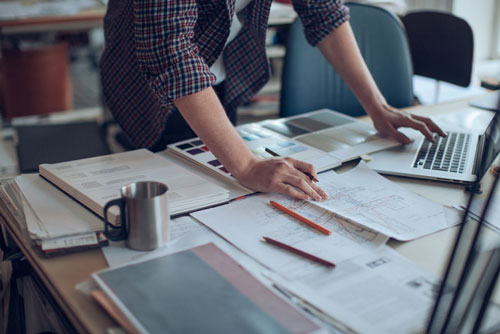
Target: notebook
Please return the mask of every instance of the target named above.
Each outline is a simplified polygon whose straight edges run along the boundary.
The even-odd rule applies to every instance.
[[[493,113],[479,110],[472,109],[447,115],[446,122],[441,122],[442,128],[448,135],[445,139],[435,135],[436,143],[432,143],[421,136],[411,144],[372,154],[373,160],[368,163],[369,167],[383,174],[403,176],[465,184],[470,184],[481,178],[500,151],[500,127],[493,122]],[[481,121],[488,119],[486,127],[467,130],[466,126],[471,125],[476,122],[476,115],[481,115]],[[491,138],[492,142],[487,152],[483,150],[486,138]],[[451,124],[461,124],[465,126],[448,126]]]
[[[145,333],[310,333],[320,329],[317,325],[261,283],[215,245],[211,243],[169,255],[160,256],[153,259],[105,270],[91,275],[95,281],[105,294],[138,332]]]

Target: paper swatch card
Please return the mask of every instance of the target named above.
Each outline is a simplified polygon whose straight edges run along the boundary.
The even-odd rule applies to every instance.
[[[258,157],[265,159],[274,157],[270,153],[266,152],[266,147],[283,157],[289,157],[307,162],[313,164],[318,172],[336,167],[340,165],[340,160],[331,156],[326,155],[321,151],[308,145],[286,137],[262,127],[257,124],[246,124],[236,128],[247,146]],[[169,151],[206,168],[232,181],[236,182],[227,169],[217,159],[205,144],[198,138],[188,139],[168,146]]]

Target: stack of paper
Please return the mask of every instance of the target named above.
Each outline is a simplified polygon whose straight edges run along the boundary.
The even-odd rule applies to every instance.
[[[144,149],[54,164],[40,164],[40,174],[55,185],[98,215],[102,217],[104,205],[110,200],[120,197],[120,188],[131,183],[141,181],[155,181],[165,183],[168,187],[167,198],[170,214],[174,215],[225,202],[229,197],[229,192],[225,189],[212,183],[205,179],[167,160]],[[110,209],[110,218],[112,222],[119,224],[119,214],[117,206]]]
[[[75,250],[101,246],[107,244],[107,239],[102,232],[104,228],[102,220],[91,212],[67,196],[62,192],[37,175],[31,174],[27,174],[16,177],[16,183],[20,190],[19,194],[21,199],[26,225],[29,235],[46,255]]]

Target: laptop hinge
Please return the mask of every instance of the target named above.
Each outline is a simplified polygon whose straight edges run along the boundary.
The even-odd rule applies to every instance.
[[[479,135],[478,143],[474,161],[472,174],[477,176],[479,172],[479,170],[481,163],[483,152],[484,144],[484,140],[485,136],[483,135]]]

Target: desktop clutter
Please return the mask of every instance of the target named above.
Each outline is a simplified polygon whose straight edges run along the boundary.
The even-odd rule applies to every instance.
[[[91,274],[97,288],[91,294],[127,333],[184,332],[293,333],[327,332],[333,328],[345,333],[410,333],[424,331],[429,314],[434,304],[436,288],[440,285],[440,278],[399,254],[386,244],[390,238],[405,242],[460,224],[464,208],[446,206],[409,191],[383,177],[363,161],[340,175],[331,169],[344,163],[381,150],[399,150],[398,143],[378,136],[370,124],[327,109],[291,117],[238,126],[237,130],[253,152],[264,159],[277,155],[288,156],[312,163],[319,172],[319,184],[330,196],[324,201],[302,201],[271,193],[256,193],[239,185],[201,140],[196,138],[170,145],[165,152],[155,154],[143,149],[39,166],[39,174],[24,174],[0,185],[0,206],[21,226],[41,254],[47,257],[101,247],[110,268]],[[451,144],[434,149],[444,165]],[[484,157],[488,168],[498,153],[499,142]],[[500,232],[500,225],[490,216],[488,223],[494,231]],[[489,138],[500,133],[497,126],[486,134]],[[428,148],[424,161],[432,154]]]

